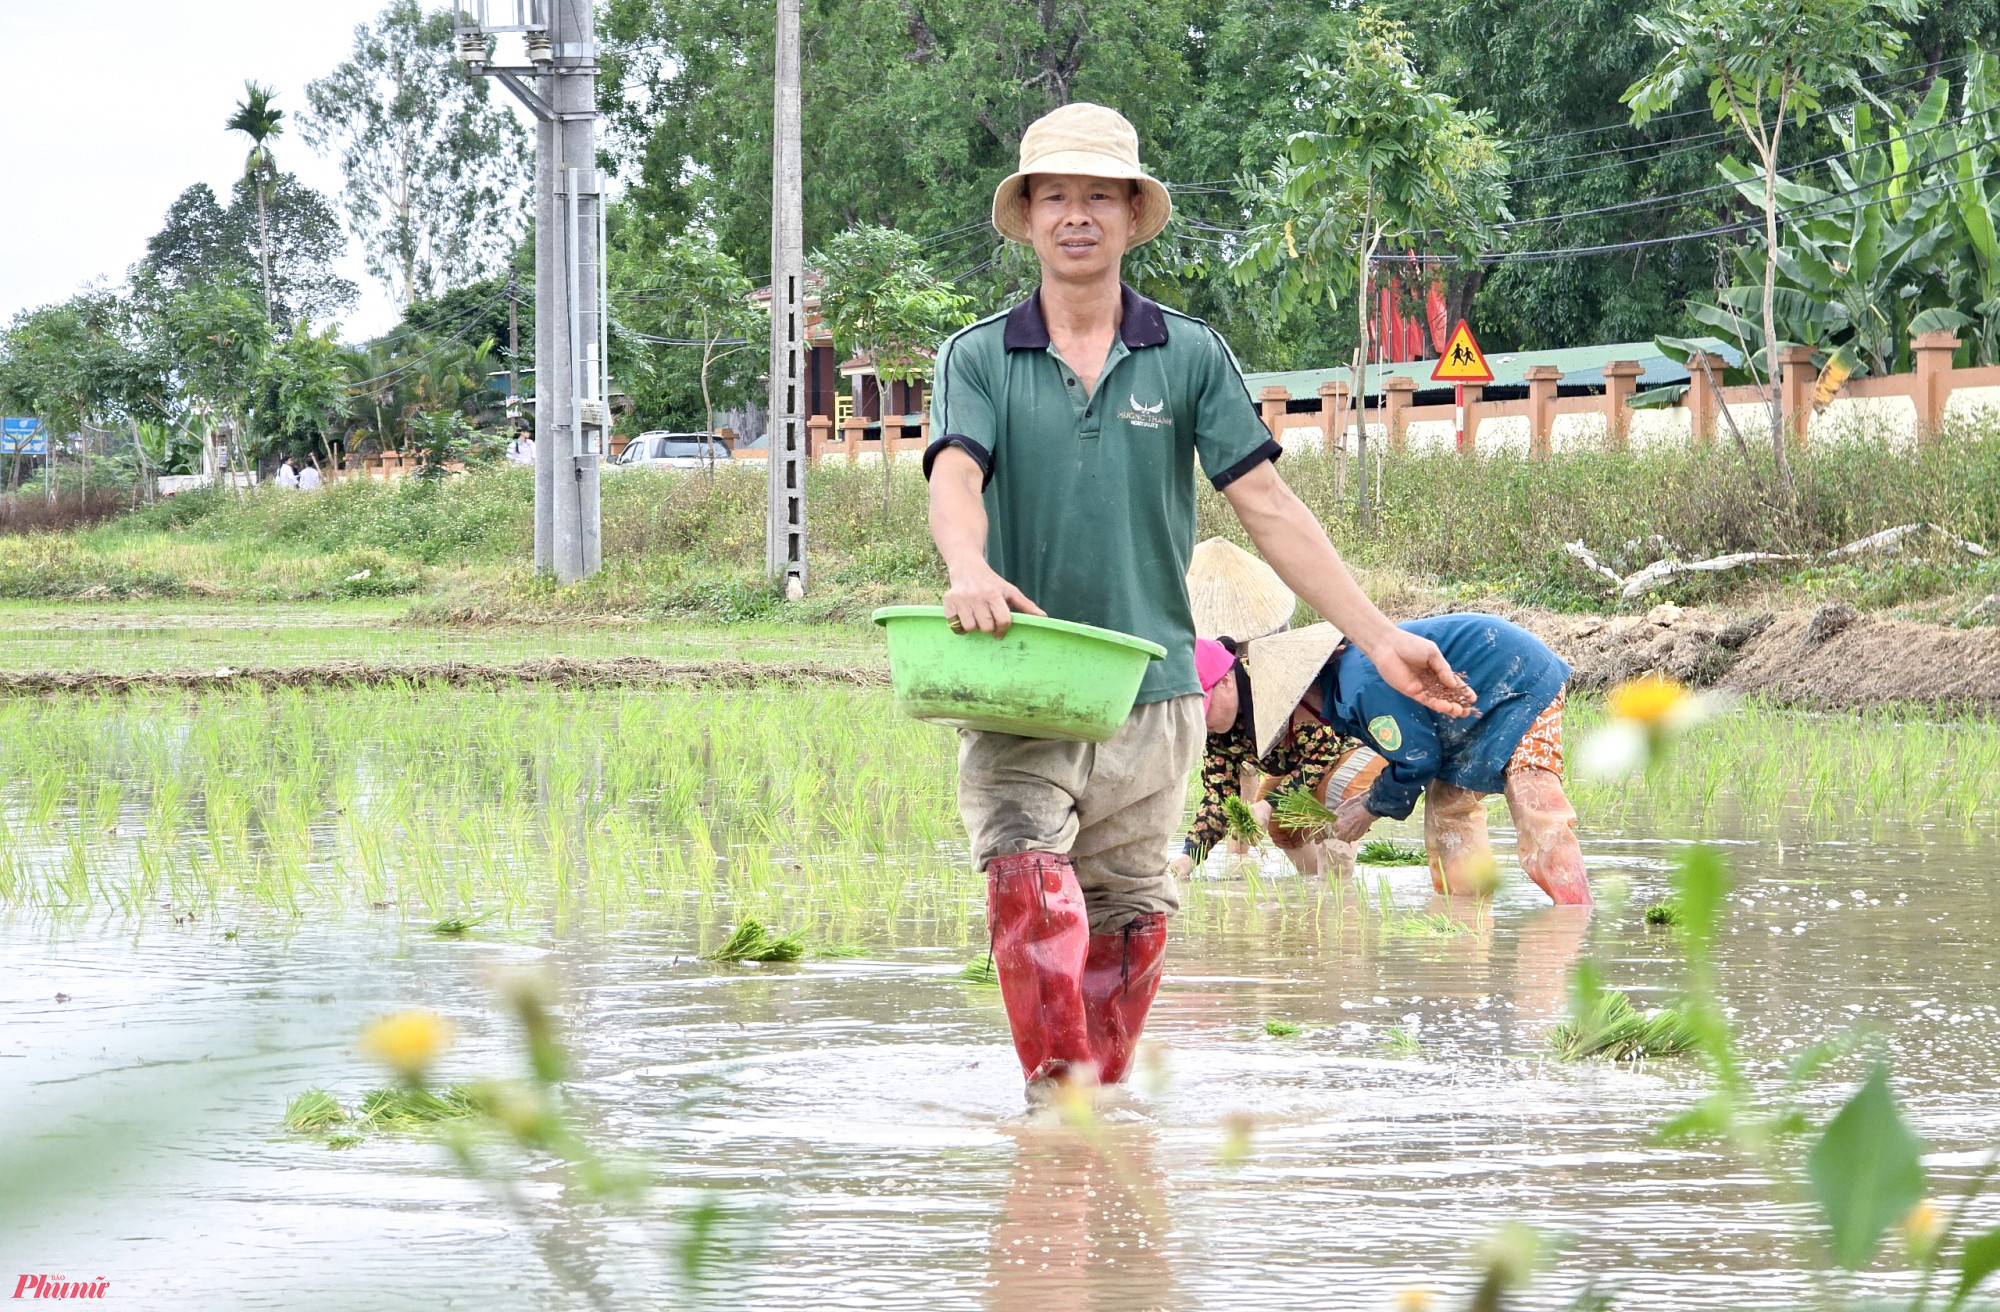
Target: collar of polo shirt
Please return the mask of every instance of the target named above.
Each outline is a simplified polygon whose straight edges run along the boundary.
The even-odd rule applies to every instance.
[[[1128,285],[1121,284],[1120,338],[1129,350],[1165,345],[1169,340],[1164,314],[1157,304],[1139,294]],[[1040,294],[1038,290],[1007,314],[1003,342],[1005,350],[1046,350],[1052,344],[1040,306]]]

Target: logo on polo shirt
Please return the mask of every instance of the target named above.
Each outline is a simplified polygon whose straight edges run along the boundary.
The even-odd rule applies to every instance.
[[[1166,403],[1164,399],[1148,404],[1140,402],[1134,394],[1128,392],[1129,409],[1118,413],[1118,418],[1135,427],[1155,429],[1172,425],[1173,419],[1165,413]]]

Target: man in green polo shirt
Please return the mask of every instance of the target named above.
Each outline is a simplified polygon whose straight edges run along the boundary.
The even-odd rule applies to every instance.
[[[930,527],[951,579],[943,604],[956,630],[1004,633],[1014,611],[1099,625],[1157,641],[1170,653],[1147,672],[1133,712],[1110,742],[1092,746],[962,730],[959,797],[976,863],[986,871],[994,958],[1015,1044],[1034,1099],[1059,1078],[1122,1079],[1160,979],[1167,915],[1179,908],[1168,848],[1184,814],[1187,780],[1206,738],[1185,577],[1194,540],[1196,461],[1283,580],[1368,655],[1387,682],[1438,710],[1462,715],[1472,696],[1431,642],[1392,626],[1354,582],[1317,521],[1274,472],[1281,450],[1261,423],[1230,350],[1206,324],[1150,302],[1119,281],[1123,253],[1159,234],[1172,212],[1165,188],[1139,167],[1136,131],[1119,113],[1101,106],[1072,103],[1031,125],[1020,142],[1020,168],[996,189],[992,221],[1005,238],[1034,246],[1043,271],[1037,295],[952,337],[939,354],[926,473],[930,481]]]

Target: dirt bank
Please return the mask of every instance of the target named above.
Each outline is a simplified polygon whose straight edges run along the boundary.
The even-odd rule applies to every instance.
[[[1785,705],[1814,709],[1851,709],[1900,704],[1948,710],[1990,710],[2000,707],[2000,627],[1956,628],[1869,617],[1840,602],[1812,610],[1736,615],[1663,604],[1642,615],[1607,617],[1493,609],[1532,629],[1573,664],[1577,686],[1600,689],[1649,671],[1658,671],[1697,686],[1721,688]]]
[[[96,671],[0,672],[0,696],[57,693],[117,693],[157,690],[197,691],[259,687],[263,689],[380,686],[399,684],[463,687],[541,684],[571,687],[647,687],[700,689],[815,685],[888,686],[887,670],[834,664],[725,662],[674,663],[636,656],[594,660],[555,658],[504,664],[462,663],[377,663],[341,661],[286,667],[190,669],[115,673]]]

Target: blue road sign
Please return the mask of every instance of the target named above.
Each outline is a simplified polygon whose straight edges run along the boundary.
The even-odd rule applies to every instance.
[[[46,454],[46,439],[39,418],[9,418],[0,419],[0,454],[22,454],[39,455]]]

